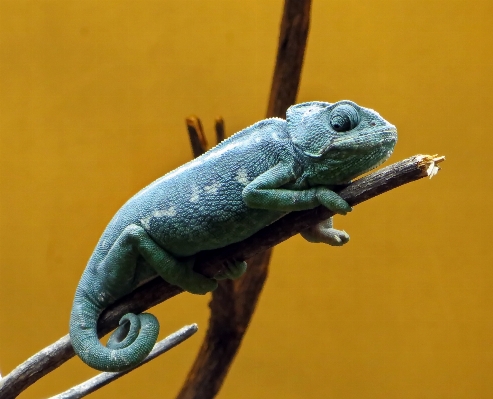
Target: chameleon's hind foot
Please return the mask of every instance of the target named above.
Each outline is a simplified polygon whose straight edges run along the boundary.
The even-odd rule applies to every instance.
[[[177,285],[186,291],[195,294],[205,294],[216,289],[218,284],[215,279],[206,277],[203,275],[193,270],[194,262],[195,264],[194,257],[189,259],[180,261],[176,264],[172,279],[168,280],[171,284]]]
[[[324,243],[328,244],[332,246],[341,246],[345,244],[349,241],[350,237],[346,232],[342,230],[338,230],[332,227],[332,217],[326,220],[301,232],[301,234],[307,241],[315,243]]]
[[[243,275],[247,268],[247,265],[245,261],[225,261],[222,268],[214,277],[215,280],[220,280],[229,279],[233,280],[238,278]]]

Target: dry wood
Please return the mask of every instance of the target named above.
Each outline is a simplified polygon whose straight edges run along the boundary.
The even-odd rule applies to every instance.
[[[213,293],[210,304],[211,314],[207,333],[196,359],[176,399],[207,399],[215,397],[221,387],[249,324],[268,274],[268,266],[272,249],[266,250],[248,258],[249,272],[236,281],[222,281]],[[296,102],[306,44],[309,28],[311,0],[286,0],[284,4],[275,69],[273,76],[266,117],[284,117],[288,107]],[[216,135],[218,144],[224,137],[224,125],[221,118],[221,123],[216,122]],[[191,137],[191,143],[198,140]],[[194,134],[190,128],[189,133]]]
[[[267,117],[284,117],[287,109],[291,105],[295,103],[296,96],[298,91],[307,39],[309,30],[311,4],[311,0],[285,0],[279,38],[276,62],[272,82],[269,100],[268,104]]]
[[[221,263],[228,259],[246,259],[283,241],[312,225],[332,215],[327,209],[319,207],[312,210],[291,213],[242,242],[217,250],[201,253],[197,260],[196,270],[211,277],[221,269]],[[404,184],[435,174],[437,170],[437,163],[443,161],[443,157],[420,155],[416,155],[370,174],[337,191],[349,204],[353,206]],[[74,353],[67,335],[38,353],[19,366],[0,381],[0,398],[5,399],[14,398],[27,387],[72,357]],[[103,312],[98,324],[98,334],[103,335],[116,327],[121,316],[127,312],[139,313],[182,292],[180,288],[172,286],[159,278],[155,278],[113,304]],[[253,268],[247,272],[251,273]]]

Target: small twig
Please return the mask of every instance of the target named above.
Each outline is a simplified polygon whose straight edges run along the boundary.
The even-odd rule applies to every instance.
[[[228,259],[245,259],[274,246],[314,224],[331,216],[331,212],[324,208],[320,207],[308,211],[293,212],[243,241],[220,249],[200,253],[197,260],[196,270],[208,276],[212,276],[220,271],[222,262]],[[376,196],[405,184],[429,176],[431,172],[435,171],[436,163],[443,161],[443,157],[423,155],[416,155],[377,171],[355,181],[338,192],[349,204],[353,206]],[[75,355],[67,335],[38,353],[19,366],[0,381],[0,398],[5,399],[15,398],[19,393],[39,379]],[[98,334],[103,335],[116,327],[121,316],[127,312],[140,313],[182,292],[180,288],[171,285],[159,278],[155,278],[114,303],[104,311],[98,322]]]
[[[217,117],[215,120],[215,124],[216,142],[217,144],[224,140],[225,138],[225,126],[224,121],[222,117]],[[205,151],[206,147],[204,147]]]
[[[54,396],[49,399],[79,399],[99,389],[113,381],[121,377],[152,360],[183,342],[197,332],[198,328],[196,324],[192,324],[184,327],[155,344],[154,347],[147,357],[139,364],[135,367],[129,370],[122,372],[104,372],[60,394]]]
[[[195,158],[200,155],[204,152],[203,149],[207,147],[207,142],[200,119],[195,116],[191,116],[186,119],[186,125],[188,130],[189,136],[191,143],[192,151]]]

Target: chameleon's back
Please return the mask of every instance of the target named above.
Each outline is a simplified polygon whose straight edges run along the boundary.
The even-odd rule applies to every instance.
[[[248,183],[277,163],[280,157],[292,156],[284,120],[276,118],[262,121],[239,132],[199,157],[162,177],[144,188],[123,205],[110,222],[100,240],[94,254],[98,258],[103,257],[114,241],[125,227],[131,224],[140,224],[160,246],[177,256],[189,256],[203,250],[223,247],[233,242],[240,241],[281,217],[285,213],[281,212],[247,208],[242,198],[242,191]]]

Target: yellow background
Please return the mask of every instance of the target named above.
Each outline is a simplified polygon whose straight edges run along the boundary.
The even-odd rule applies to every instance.
[[[349,99],[375,110],[398,127],[399,139],[392,162],[419,153],[439,153],[448,156],[441,172],[434,180],[414,183],[358,206],[350,216],[337,218],[336,226],[351,233],[351,242],[342,249],[308,243],[295,237],[275,249],[269,278],[250,330],[218,398],[493,398],[493,294],[491,189],[493,90],[493,2],[458,0],[330,1],[314,0],[310,33],[298,101]],[[211,141],[214,116],[224,115],[228,135],[264,117],[275,57],[282,4],[280,0],[39,1],[1,0],[0,5],[0,370],[4,375],[35,352],[66,334],[72,297],[85,263],[107,222],[123,202],[149,182],[190,159],[191,155],[183,119],[193,112],[201,117]],[[176,349],[96,393],[93,398],[174,398],[199,347],[208,320],[207,297],[183,295],[152,310],[160,320],[163,336],[190,322],[199,322],[200,333]],[[27,391],[23,398],[40,398],[62,391],[96,373],[75,358]]]

